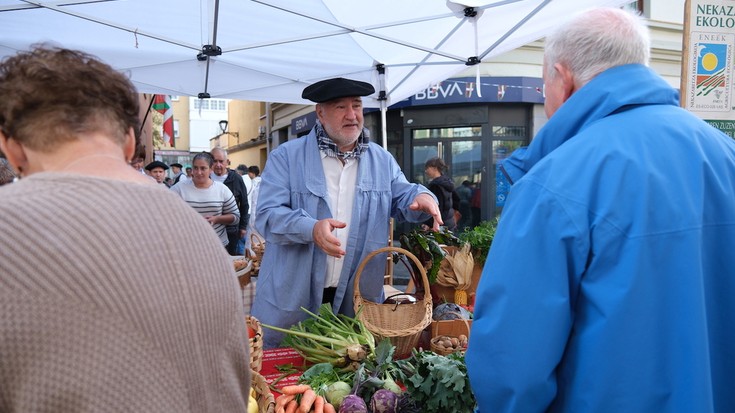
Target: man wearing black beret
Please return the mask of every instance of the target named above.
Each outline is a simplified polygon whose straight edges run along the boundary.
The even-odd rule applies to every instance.
[[[316,103],[317,123],[307,136],[281,144],[270,155],[262,176],[257,203],[255,226],[267,241],[252,312],[262,323],[287,328],[307,317],[301,306],[316,313],[321,303],[331,303],[334,312],[353,316],[353,281],[358,264],[371,252],[387,245],[390,218],[419,223],[433,216],[436,230],[442,223],[436,199],[424,186],[408,182],[392,155],[380,146],[369,141],[369,132],[364,127],[362,97],[376,93],[371,83],[341,78],[319,81],[303,90],[302,97]],[[382,302],[385,260],[375,259],[369,261],[361,275],[360,292],[369,301]],[[278,346],[283,336],[270,330],[264,345],[269,348]]]
[[[164,185],[168,187],[165,182],[166,173],[165,171],[169,169],[168,165],[160,161],[153,161],[144,167],[148,171],[151,177],[155,179],[157,183]]]
[[[180,178],[183,173],[182,168],[183,170],[183,165],[179,163],[171,163],[170,165],[173,175],[173,184],[174,184],[178,183]]]

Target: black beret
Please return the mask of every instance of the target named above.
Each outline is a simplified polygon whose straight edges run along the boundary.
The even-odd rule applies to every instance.
[[[323,103],[334,99],[346,97],[367,96],[375,93],[375,89],[370,83],[342,78],[334,78],[320,81],[306,87],[303,91],[302,98],[310,100],[317,103]]]
[[[174,167],[183,168],[182,164],[178,163],[173,163],[169,165],[172,167]]]
[[[166,164],[160,161],[154,161],[145,166],[145,169],[149,171],[155,168],[159,167],[165,169],[163,170],[167,170],[170,168]]]

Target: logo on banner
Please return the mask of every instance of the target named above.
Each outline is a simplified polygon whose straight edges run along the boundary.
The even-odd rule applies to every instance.
[[[700,43],[700,52],[698,58],[696,87],[698,95],[706,96],[721,89],[726,87],[725,71],[727,59],[727,53],[728,45],[722,44]]]
[[[732,80],[732,42],[735,36],[729,35],[698,33],[695,39],[700,40],[692,45],[692,66],[693,78],[690,86],[688,103],[689,109],[708,111],[730,111],[730,84]]]

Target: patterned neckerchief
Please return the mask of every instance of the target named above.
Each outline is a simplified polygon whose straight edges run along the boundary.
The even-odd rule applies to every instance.
[[[344,152],[340,151],[336,143],[332,139],[328,137],[324,129],[319,120],[317,120],[315,126],[315,132],[317,139],[319,149],[323,151],[327,156],[335,158],[344,159],[354,158],[359,159],[361,155],[369,146],[369,132],[365,127],[357,140],[357,144],[353,150],[348,152]]]

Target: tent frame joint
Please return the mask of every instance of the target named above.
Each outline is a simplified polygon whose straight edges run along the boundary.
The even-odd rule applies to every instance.
[[[222,55],[222,50],[219,46],[213,45],[203,45],[202,50],[197,56],[197,60],[202,61],[206,61],[208,57],[217,56]]]

